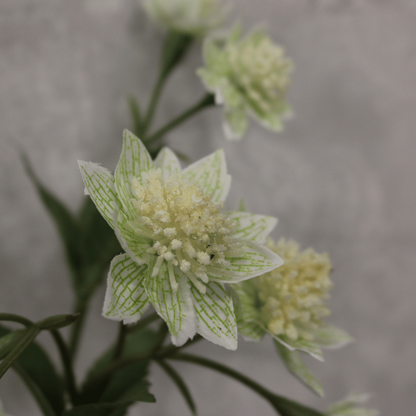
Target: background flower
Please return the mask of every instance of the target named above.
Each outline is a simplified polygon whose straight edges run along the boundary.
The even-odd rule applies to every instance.
[[[230,349],[237,348],[237,329],[232,300],[223,285],[248,279],[280,266],[283,262],[278,255],[261,245],[276,223],[275,218],[239,212],[224,214],[221,209],[229,190],[231,177],[227,174],[224,155],[221,150],[189,166],[182,172],[177,158],[173,152],[164,147],[154,163],[142,142],[129,131],[125,131],[123,149],[114,177],[108,170],[94,163],[79,161],[80,170],[88,193],[107,222],[114,229],[122,247],[126,252],[115,257],[110,266],[103,315],[110,319],[132,323],[138,321],[151,303],[168,326],[172,336],[172,342],[178,346],[182,345],[197,332],[208,340]]]
[[[242,39],[240,27],[236,25],[227,38],[212,37],[207,39],[204,44],[204,54],[205,66],[197,71],[207,89],[215,94],[217,103],[224,105],[224,114],[225,120],[224,129],[227,139],[240,139],[247,129],[248,121],[246,115],[250,114],[266,127],[276,131],[281,130],[283,126],[282,121],[290,112],[290,108],[285,99],[287,89],[290,82],[290,75],[293,66],[291,60],[285,57],[283,48],[273,43],[271,39],[261,30],[255,30]]]

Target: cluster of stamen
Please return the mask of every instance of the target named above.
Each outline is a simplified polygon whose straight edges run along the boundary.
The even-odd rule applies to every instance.
[[[315,328],[320,325],[322,318],[331,313],[324,305],[324,300],[328,298],[328,293],[332,286],[329,276],[331,265],[327,254],[319,254],[310,249],[300,252],[298,244],[292,241],[287,242],[283,239],[276,245],[270,239],[265,245],[279,255],[286,262],[282,266],[258,278],[258,295],[262,305],[261,310],[262,319],[266,323],[269,330],[276,335],[284,334],[294,341],[300,337],[306,339],[314,339],[308,329]]]
[[[164,261],[166,261],[168,270],[170,283],[173,290],[177,290],[178,286],[173,268],[179,268],[191,281],[202,294],[207,290],[205,286],[209,281],[208,273],[212,267],[219,266],[227,267],[231,265],[225,258],[228,253],[236,249],[238,245],[231,236],[235,227],[235,221],[231,219],[225,214],[221,213],[222,205],[213,203],[210,195],[205,194],[200,186],[196,185],[179,174],[163,180],[160,169],[147,171],[139,178],[133,178],[132,187],[135,198],[132,201],[139,217],[130,223],[137,234],[149,240],[151,246],[146,252],[157,257],[152,273],[152,277],[157,276]]]
[[[276,111],[280,113],[285,110],[286,106],[284,99],[285,92],[289,84],[290,80],[289,76],[292,69],[292,62],[284,56],[284,50],[280,47],[274,44],[267,36],[256,34],[246,38],[240,45],[229,45],[229,57],[231,65],[233,69],[233,79],[239,89],[241,89],[254,106],[261,112],[266,112]]]

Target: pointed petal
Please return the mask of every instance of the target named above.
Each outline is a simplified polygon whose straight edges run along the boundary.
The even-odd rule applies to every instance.
[[[114,229],[114,218],[116,214],[118,201],[114,184],[114,177],[107,169],[95,163],[78,160],[79,168],[88,194],[101,214],[110,226]]]
[[[155,168],[160,168],[162,172],[163,180],[171,176],[181,172],[180,164],[178,159],[174,152],[168,148],[164,147],[159,153],[157,157],[154,162]]]
[[[326,348],[335,349],[340,348],[348,344],[353,341],[352,337],[347,333],[341,329],[332,325],[326,324],[316,329],[309,330],[313,335],[316,342],[321,346]]]
[[[208,266],[207,269],[210,280],[226,283],[234,283],[248,279],[270,271],[280,266],[285,262],[275,253],[263,246],[253,241],[247,240],[238,240],[241,244],[241,248],[238,249],[244,253],[234,257],[231,255],[226,255],[225,259],[231,263],[231,267],[215,266]]]
[[[294,351],[291,351],[285,347],[278,341],[274,340],[275,345],[280,355],[288,370],[303,382],[306,386],[310,388],[320,396],[323,397],[323,390],[322,386],[320,382],[311,372],[306,366],[301,359],[298,353]]]
[[[185,176],[202,187],[205,193],[209,194],[212,193],[212,201],[217,203],[222,202],[226,199],[230,188],[231,178],[227,173],[225,158],[223,150],[221,149],[187,167],[183,172]]]
[[[247,130],[248,126],[248,119],[246,111],[244,108],[233,108],[231,109],[226,109],[224,112],[224,121],[223,128],[224,134],[228,140],[232,141],[236,140],[240,140]],[[224,98],[225,103],[227,103]]]
[[[293,340],[284,335],[277,336],[267,331],[276,340],[291,351],[298,350],[302,351],[307,353],[318,360],[323,362],[324,361],[321,349],[317,343],[303,339]]]
[[[232,300],[222,285],[215,282],[211,282],[206,285],[206,294],[201,294],[192,284],[191,291],[197,322],[197,332],[207,340],[231,350],[237,349],[237,325]]]
[[[149,303],[147,295],[143,286],[143,282],[144,278],[147,274],[147,265],[138,265],[126,254],[120,254],[113,259],[110,266],[107,283],[107,287],[102,315],[110,320],[122,321],[126,324],[137,322],[148,307]]]
[[[273,230],[277,223],[277,219],[273,217],[269,216],[259,215],[253,214],[246,212],[236,211],[229,213],[229,216],[237,222],[237,232],[233,236],[233,237],[245,239],[254,241],[262,245],[271,231]]]
[[[172,337],[172,343],[177,346],[183,345],[187,340],[195,335],[196,331],[196,321],[194,308],[191,297],[190,290],[190,285],[186,276],[176,267],[174,269],[176,281],[179,286],[176,292],[172,289],[168,273],[166,261],[163,262],[158,274],[156,277],[151,277],[156,257],[157,256],[153,256],[154,258],[149,266],[149,272],[146,278],[145,287],[150,301],[158,313],[167,324]]]
[[[122,247],[136,263],[141,264],[148,263],[151,256],[145,251],[151,247],[151,240],[147,238],[141,236],[136,233],[131,225],[123,217],[122,213],[119,213],[116,220],[116,225],[115,232],[118,239]]]
[[[131,188],[132,179],[136,177],[140,178],[142,172],[146,172],[153,167],[153,162],[147,150],[141,141],[134,134],[127,130],[125,130],[123,136],[123,148],[115,173],[115,188],[126,213],[128,214],[129,218],[133,218],[137,217],[137,213],[132,204],[131,199],[133,195]]]

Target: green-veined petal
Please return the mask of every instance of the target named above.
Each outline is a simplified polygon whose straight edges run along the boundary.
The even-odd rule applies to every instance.
[[[231,177],[227,173],[226,164],[223,150],[221,149],[214,153],[188,166],[183,172],[184,176],[188,178],[202,187],[205,193],[212,194],[212,201],[218,203],[224,201],[228,194],[231,181]]]
[[[118,200],[114,184],[114,177],[107,169],[95,163],[78,160],[78,163],[85,186],[87,192],[90,197],[101,214],[110,226],[114,229],[114,219],[117,209]]]
[[[234,283],[248,279],[270,271],[282,265],[283,261],[279,256],[270,250],[254,241],[246,240],[239,240],[241,246],[236,254],[230,253],[225,253],[225,259],[230,262],[231,266],[207,266],[207,273],[210,280],[225,283]]]
[[[277,336],[269,331],[266,331],[276,340],[291,351],[298,350],[302,351],[310,355],[320,361],[324,361],[321,348],[316,342],[303,339],[292,340],[285,335],[281,335]]]
[[[180,164],[178,159],[174,152],[168,148],[164,147],[159,153],[157,157],[154,162],[155,168],[160,168],[162,172],[162,176],[165,181],[169,176],[172,176],[181,172]]]
[[[133,178],[141,178],[142,173],[147,171],[153,167],[153,162],[147,150],[141,141],[134,134],[127,130],[124,130],[123,137],[123,148],[115,173],[115,186],[120,200],[124,207],[124,209],[130,218],[134,218],[138,215],[131,201],[133,197],[131,186]]]
[[[341,329],[335,326],[327,324],[323,324],[323,325],[316,329],[308,329],[313,335],[316,342],[321,346],[327,348],[340,348],[348,344],[353,341],[352,337],[347,333]]]
[[[206,285],[206,293],[202,294],[199,290],[192,285],[191,290],[197,322],[197,332],[207,340],[231,350],[237,349],[237,326],[232,299],[221,284],[215,282],[211,282]]]
[[[187,277],[176,267],[174,267],[175,280],[179,288],[175,291],[172,287],[169,277],[167,264],[164,260],[156,277],[151,277],[154,265],[156,260],[156,256],[152,256],[154,257],[149,265],[149,272],[146,278],[145,287],[150,301],[158,313],[167,324],[172,337],[172,343],[177,346],[183,345],[187,340],[195,335],[196,331],[196,321],[194,308],[191,297],[190,290],[190,284]]]
[[[149,303],[147,295],[143,285],[144,278],[147,274],[148,265],[139,265],[126,254],[120,254],[113,259],[110,266],[107,283],[107,287],[103,309],[103,316],[110,319],[118,321],[122,321],[126,324],[137,322],[148,307]]]
[[[229,216],[237,222],[237,230],[232,237],[245,239],[254,241],[260,244],[264,243],[267,237],[277,224],[277,219],[273,217],[253,214],[239,211],[235,211],[228,214]]]
[[[203,45],[203,55],[205,63],[208,68],[212,68],[216,73],[223,76],[227,76],[229,72],[230,68],[229,60],[227,55],[218,44],[218,41],[212,38],[207,38]]]
[[[310,371],[303,362],[299,355],[296,351],[291,351],[276,340],[274,340],[275,345],[281,357],[289,371],[297,377],[310,388],[319,395],[323,398],[323,389],[321,384],[317,378]]]

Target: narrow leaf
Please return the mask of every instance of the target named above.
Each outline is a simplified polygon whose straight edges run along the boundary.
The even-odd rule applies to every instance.
[[[157,360],[156,362],[160,365],[163,370],[169,375],[172,380],[177,386],[179,390],[182,394],[191,412],[194,416],[198,414],[197,413],[196,406],[192,397],[189,390],[184,381],[177,371],[164,360]]]
[[[79,315],[63,314],[59,314],[61,315],[57,315],[46,318],[39,322],[37,324],[38,327],[43,330],[52,330],[62,328],[72,324],[77,319]]]
[[[87,404],[75,407],[72,409],[63,412],[61,416],[109,416],[113,410],[124,410],[128,408],[134,402],[119,402],[117,403],[105,403]]]
[[[12,332],[0,338],[0,360],[2,360],[17,344],[21,339],[25,332],[25,330],[20,330]]]

